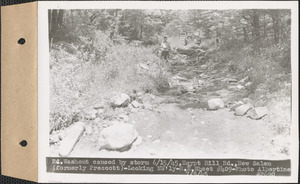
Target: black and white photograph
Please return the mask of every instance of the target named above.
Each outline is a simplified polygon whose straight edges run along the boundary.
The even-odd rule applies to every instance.
[[[147,158],[156,160],[160,158],[181,159],[248,159],[288,161],[276,168],[251,175],[276,175],[275,170],[284,175],[290,176],[291,167],[292,143],[291,128],[296,122],[292,122],[292,87],[291,32],[292,18],[291,9],[244,9],[215,9],[202,7],[197,9],[147,8],[120,8],[68,9],[59,7],[55,9],[48,9],[49,94],[49,131],[44,133],[49,139],[49,157],[58,158],[76,158],[130,158],[135,166],[148,165],[138,159]],[[253,166],[265,166],[276,167],[271,162],[253,161]],[[237,166],[248,166],[240,161]],[[204,165],[211,165],[211,162],[204,162]]]
[[[49,11],[50,88],[50,137],[49,142],[53,155],[66,156],[88,156],[92,157],[112,155],[145,156],[150,157],[177,156],[241,158],[289,158],[290,151],[289,142],[291,119],[291,82],[290,35],[291,15],[290,10],[271,9],[265,10],[172,10],[114,9],[80,10],[53,9]],[[76,134],[77,143],[68,141],[68,134]]]

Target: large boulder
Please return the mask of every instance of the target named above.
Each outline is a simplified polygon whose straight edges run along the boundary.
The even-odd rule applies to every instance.
[[[211,110],[215,110],[220,109],[224,107],[224,103],[222,99],[218,98],[213,98],[215,99],[211,99],[207,101],[208,105],[208,108]]]
[[[79,122],[78,123],[72,126],[68,132],[67,136],[63,139],[60,145],[59,150],[59,155],[63,157],[67,157],[72,151],[78,141],[79,141],[85,130],[84,124]]]
[[[99,149],[106,149],[113,150],[122,151],[130,149],[130,148],[137,138],[138,137],[138,133],[135,128],[134,125],[130,124],[122,123],[116,123],[111,126],[107,128],[105,128],[100,132],[99,139]]]
[[[235,110],[235,115],[240,116],[242,116],[246,114],[248,110],[251,110],[249,109],[253,108],[253,106],[249,104],[244,104],[240,106],[238,106]]]
[[[112,98],[111,101],[111,106],[114,107],[127,106],[130,101],[130,96],[124,93],[117,95]]]
[[[257,107],[253,109],[252,108],[250,113],[250,110],[248,111],[247,116],[251,118],[252,119],[257,120],[262,118],[268,114],[269,109],[266,107]]]

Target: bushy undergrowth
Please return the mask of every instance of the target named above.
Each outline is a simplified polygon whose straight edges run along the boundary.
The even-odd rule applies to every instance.
[[[270,125],[278,134],[289,133],[291,112],[291,69],[290,48],[289,41],[275,45],[268,45],[267,47],[258,49],[254,46],[250,44],[246,45],[242,43],[231,43],[221,46],[218,52],[214,52],[212,57],[214,61],[219,62],[227,63],[228,68],[224,68],[227,72],[238,76],[239,80],[248,76],[248,83],[247,88],[249,92],[249,97],[254,100],[257,106],[266,106],[270,107],[270,114],[268,117],[268,121],[270,121]]]
[[[124,92],[129,94],[133,91],[153,92],[158,91],[163,87],[167,87],[166,83],[168,75],[166,71],[160,67],[160,60],[153,51],[155,48],[129,44],[118,39],[118,43],[109,39],[106,35],[100,32],[96,32],[94,38],[80,38],[85,46],[83,50],[82,47],[75,48],[76,52],[71,54],[62,49],[50,49],[50,74],[51,106],[50,108],[51,128],[58,129],[62,126],[69,126],[65,123],[72,122],[69,118],[74,118],[74,114],[84,109],[89,107],[98,102],[108,99],[118,92]]]
[[[255,50],[253,45],[243,46],[243,44],[237,43],[230,43],[234,45],[231,50],[229,46],[222,46],[218,52],[215,52],[213,57],[215,61],[228,63],[228,72],[232,73],[242,78],[248,75],[251,83],[248,89],[249,89],[251,93],[255,93],[255,91],[261,87],[265,88],[267,93],[272,93],[278,91],[281,87],[279,83],[287,81],[290,81],[291,64],[290,55],[290,49],[289,45],[285,43],[276,45],[272,45],[268,47]]]

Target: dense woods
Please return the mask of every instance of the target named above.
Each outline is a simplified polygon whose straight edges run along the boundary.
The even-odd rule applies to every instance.
[[[291,11],[283,9],[243,9],[221,10],[154,10],[128,9],[68,10],[54,9],[48,11],[49,23],[50,78],[51,92],[51,105],[50,120],[51,132],[63,129],[75,122],[80,121],[94,122],[97,116],[91,116],[88,110],[96,103],[108,103],[115,93],[126,93],[133,100],[138,99],[137,94],[144,94],[143,98],[153,95],[160,97],[171,103],[198,103],[202,105],[204,101],[217,96],[225,100],[225,107],[232,108],[232,104],[239,105],[246,103],[241,101],[241,96],[249,98],[253,107],[269,107],[269,112],[265,120],[277,135],[290,135],[291,71]],[[160,45],[165,35],[171,47],[169,63],[162,61],[160,57]],[[117,110],[108,105],[98,118],[101,123],[116,118]],[[278,151],[283,154],[289,154],[286,147]],[[146,103],[141,101],[138,103],[144,103],[144,109],[148,109]],[[201,106],[201,109],[208,109]]]
[[[289,10],[197,10],[120,10],[110,10],[49,10],[49,25],[50,37],[54,42],[61,41],[74,42],[79,41],[78,37],[84,35],[90,31],[99,30],[121,36],[130,41],[137,40],[141,41],[146,44],[153,44],[159,42],[159,36],[165,35],[174,36],[179,36],[181,32],[187,32],[192,34],[197,33],[204,38],[218,37],[226,43],[233,41],[237,41],[247,43],[255,43],[259,45],[263,43],[268,44],[275,44],[285,41],[290,38],[290,29],[291,19]]]

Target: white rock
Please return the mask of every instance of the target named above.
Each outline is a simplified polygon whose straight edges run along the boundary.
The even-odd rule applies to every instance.
[[[74,125],[73,125],[68,132],[68,134],[62,141],[59,148],[59,155],[63,157],[65,157],[69,156],[69,155],[75,146],[78,141],[81,137],[85,129],[85,127],[81,124],[83,123],[78,123]]]
[[[239,90],[245,89],[245,87],[241,85],[238,85],[235,87]]]
[[[141,64],[140,62],[139,67],[145,70],[149,70],[149,68],[146,64],[142,63]]]
[[[254,111],[248,114],[247,112],[248,118],[249,116],[252,120],[253,119],[257,120],[262,118],[268,114],[269,110],[267,107],[257,107],[252,110]]]
[[[244,104],[240,106],[235,109],[235,115],[240,116],[242,116],[246,114],[248,110],[249,110],[253,107],[252,106],[248,104]]]
[[[252,82],[248,82],[244,85],[247,87],[252,85]]]
[[[122,93],[122,94],[114,96],[111,100],[111,106],[116,107],[124,106],[128,105],[128,104],[130,101],[130,96],[124,93]]]
[[[134,108],[136,108],[140,107],[140,103],[138,101],[135,100],[132,102],[131,103]]]
[[[104,149],[119,150],[125,149],[131,146],[133,142],[137,139],[138,135],[138,133],[135,128],[132,124],[118,123],[116,123],[111,126],[102,130],[100,133],[99,137],[99,143],[100,149]]]
[[[152,142],[152,143],[157,144],[155,143],[160,143],[161,142],[160,139],[157,139]]]
[[[220,109],[224,107],[224,103],[222,99],[218,98],[213,98],[215,99],[211,99],[207,101],[209,109],[211,110],[215,110]]]
[[[100,104],[95,104],[94,107],[94,109],[97,109],[95,110],[100,109],[104,109],[105,107],[103,103],[98,103]]]
[[[231,78],[230,78],[226,80],[230,83],[234,83],[238,82],[237,79]]]

